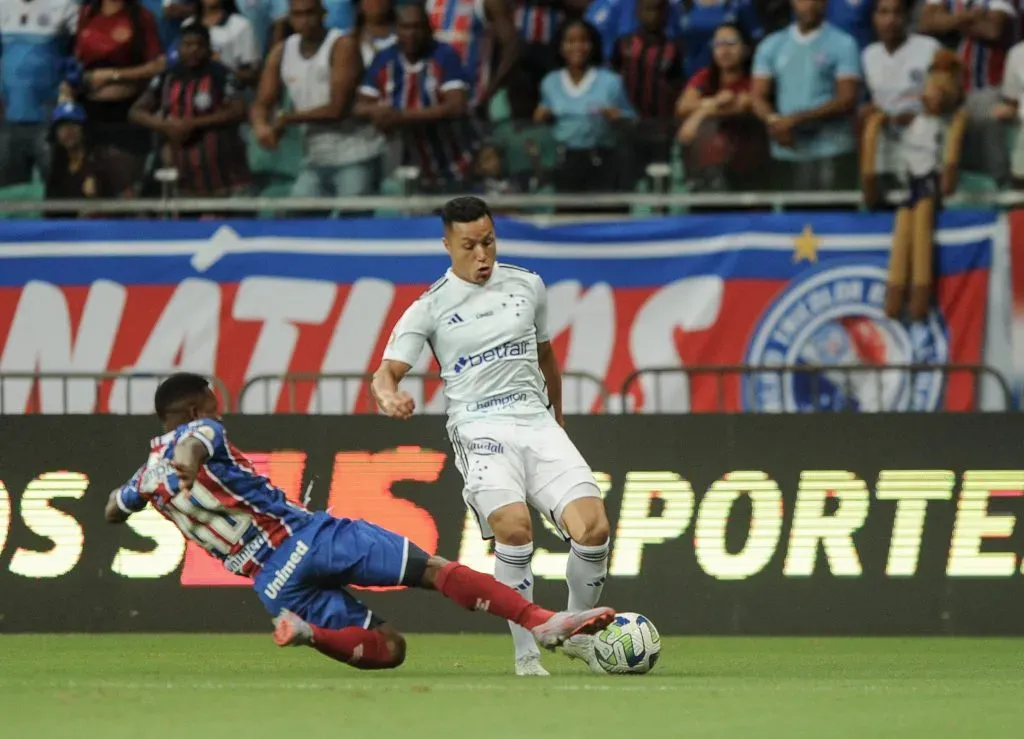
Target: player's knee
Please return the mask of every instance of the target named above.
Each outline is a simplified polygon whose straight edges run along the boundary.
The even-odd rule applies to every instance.
[[[525,504],[516,504],[497,509],[488,519],[488,524],[498,543],[511,546],[521,546],[529,544],[533,541],[532,532],[532,524],[529,511]]]
[[[533,540],[531,527],[526,526],[521,527],[508,528],[499,536],[496,531],[496,539],[498,543],[511,546],[521,546],[530,544]]]
[[[598,546],[607,542],[610,535],[610,528],[606,517],[603,512],[598,517],[590,521],[585,524],[582,532],[577,540],[577,543],[584,546]]]
[[[610,527],[602,500],[597,497],[583,497],[572,501],[567,505],[563,514],[563,524],[574,542],[584,546],[599,546],[608,541],[610,534]]]

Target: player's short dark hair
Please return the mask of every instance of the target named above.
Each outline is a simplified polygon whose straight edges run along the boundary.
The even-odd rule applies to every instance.
[[[460,196],[448,201],[442,208],[441,217],[445,228],[449,228],[453,223],[470,223],[478,220],[486,216],[493,221],[493,216],[489,207],[483,199],[473,196]]]
[[[210,386],[209,381],[201,375],[184,372],[180,372],[172,375],[159,384],[154,397],[154,403],[156,414],[160,420],[164,420],[170,407],[179,402],[188,399],[193,396],[204,394]]]

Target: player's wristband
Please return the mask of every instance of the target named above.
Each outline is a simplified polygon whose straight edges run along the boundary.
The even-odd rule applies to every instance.
[[[118,508],[124,513],[128,515],[135,513],[135,511],[127,507],[122,498],[122,496],[125,488],[121,487],[117,492],[115,496],[115,501]]]

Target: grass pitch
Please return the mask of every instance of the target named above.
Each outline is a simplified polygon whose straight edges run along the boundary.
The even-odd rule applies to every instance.
[[[499,739],[657,737],[792,739],[942,738],[1019,739],[1024,736],[1024,640],[932,639],[829,639],[667,638],[657,670],[644,677],[596,677],[557,654],[544,657],[551,679],[511,677],[511,643],[505,636],[409,636],[409,659],[399,671],[361,672],[333,663],[308,649],[278,649],[264,636],[67,636],[0,636],[0,737],[24,739],[147,739],[220,737],[310,739],[321,737],[444,739]]]

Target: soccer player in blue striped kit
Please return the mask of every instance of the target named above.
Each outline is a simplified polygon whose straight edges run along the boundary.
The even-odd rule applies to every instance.
[[[181,372],[166,379],[157,390],[154,404],[165,433],[151,441],[149,458],[128,483],[112,491],[106,506],[106,520],[118,524],[150,504],[233,573],[254,578],[255,591],[274,618],[274,641],[280,646],[309,646],[334,659],[362,669],[394,668],[405,660],[406,640],[347,591],[344,586],[404,586],[435,590],[464,608],[488,612],[527,628],[541,645],[552,650],[573,635],[594,633],[615,618],[611,608],[594,608],[581,613],[556,613],[538,607],[511,588],[465,566],[430,555],[404,537],[365,521],[335,518],[288,500],[283,492],[258,473],[240,451],[229,442],[217,414],[218,403],[205,377]]]

